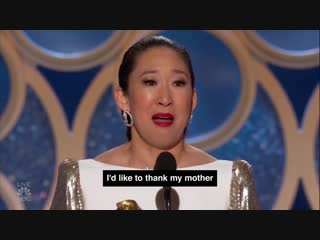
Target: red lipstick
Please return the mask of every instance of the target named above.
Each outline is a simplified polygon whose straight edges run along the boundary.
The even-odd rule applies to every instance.
[[[158,114],[154,114],[152,117],[153,122],[158,126],[163,127],[168,127],[172,125],[174,120],[174,116],[172,114],[168,113],[156,113]]]

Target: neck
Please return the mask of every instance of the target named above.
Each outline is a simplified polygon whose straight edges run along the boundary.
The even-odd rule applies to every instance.
[[[130,143],[129,144],[129,165],[132,167],[140,168],[145,169],[145,168],[152,169],[154,168],[155,163],[158,156],[161,152],[167,151],[174,155],[176,159],[178,167],[180,162],[185,151],[185,144],[182,140],[177,144],[171,148],[165,149],[160,149],[145,143],[145,142],[134,140],[132,139]]]

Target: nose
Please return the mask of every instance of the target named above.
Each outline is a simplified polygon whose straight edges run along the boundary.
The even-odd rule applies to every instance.
[[[172,100],[171,93],[169,88],[165,86],[163,86],[160,90],[158,104],[164,106],[168,106],[172,104]]]

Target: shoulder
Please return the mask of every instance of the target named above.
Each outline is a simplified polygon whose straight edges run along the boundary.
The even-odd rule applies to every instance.
[[[186,147],[186,151],[187,157],[186,157],[188,164],[189,165],[193,165],[206,164],[214,162],[218,160],[219,159],[217,159],[206,152],[198,148],[191,145],[187,145]]]
[[[58,175],[59,177],[68,179],[79,175],[81,171],[82,171],[85,169],[91,169],[93,165],[92,166],[93,159],[76,159],[66,158],[68,159],[64,159],[59,165],[58,170]]]
[[[233,161],[232,167],[233,171],[238,171],[236,170],[246,173],[252,172],[252,165],[250,164],[245,160],[237,160]]]
[[[76,160],[69,158],[67,158],[63,160],[59,165],[59,171],[62,171],[75,170],[79,168],[79,164],[78,160]]]
[[[239,182],[248,183],[252,182],[253,180],[253,168],[251,164],[250,164],[245,160],[234,160],[232,166],[232,170],[233,178],[236,178]]]
[[[68,181],[68,179],[79,176],[79,160],[68,158],[66,159],[64,159],[58,166],[58,172],[57,174],[59,179],[63,181]]]
[[[105,163],[115,165],[125,165],[125,164],[127,160],[126,154],[128,146],[125,144],[122,145],[114,148],[113,148],[102,153],[94,158],[97,162]]]
[[[80,185],[79,169],[79,165],[78,160],[67,158],[62,161],[59,165],[57,177],[56,189],[54,195],[51,205],[50,209],[53,210],[80,209],[83,209],[83,205],[82,192]]]

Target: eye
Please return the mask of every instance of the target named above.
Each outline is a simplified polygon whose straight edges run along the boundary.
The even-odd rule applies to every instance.
[[[154,86],[158,83],[154,80],[148,79],[147,80],[143,80],[143,84],[147,86]]]
[[[188,83],[184,80],[178,80],[174,81],[173,85],[174,83],[174,86],[181,87],[186,85]]]

